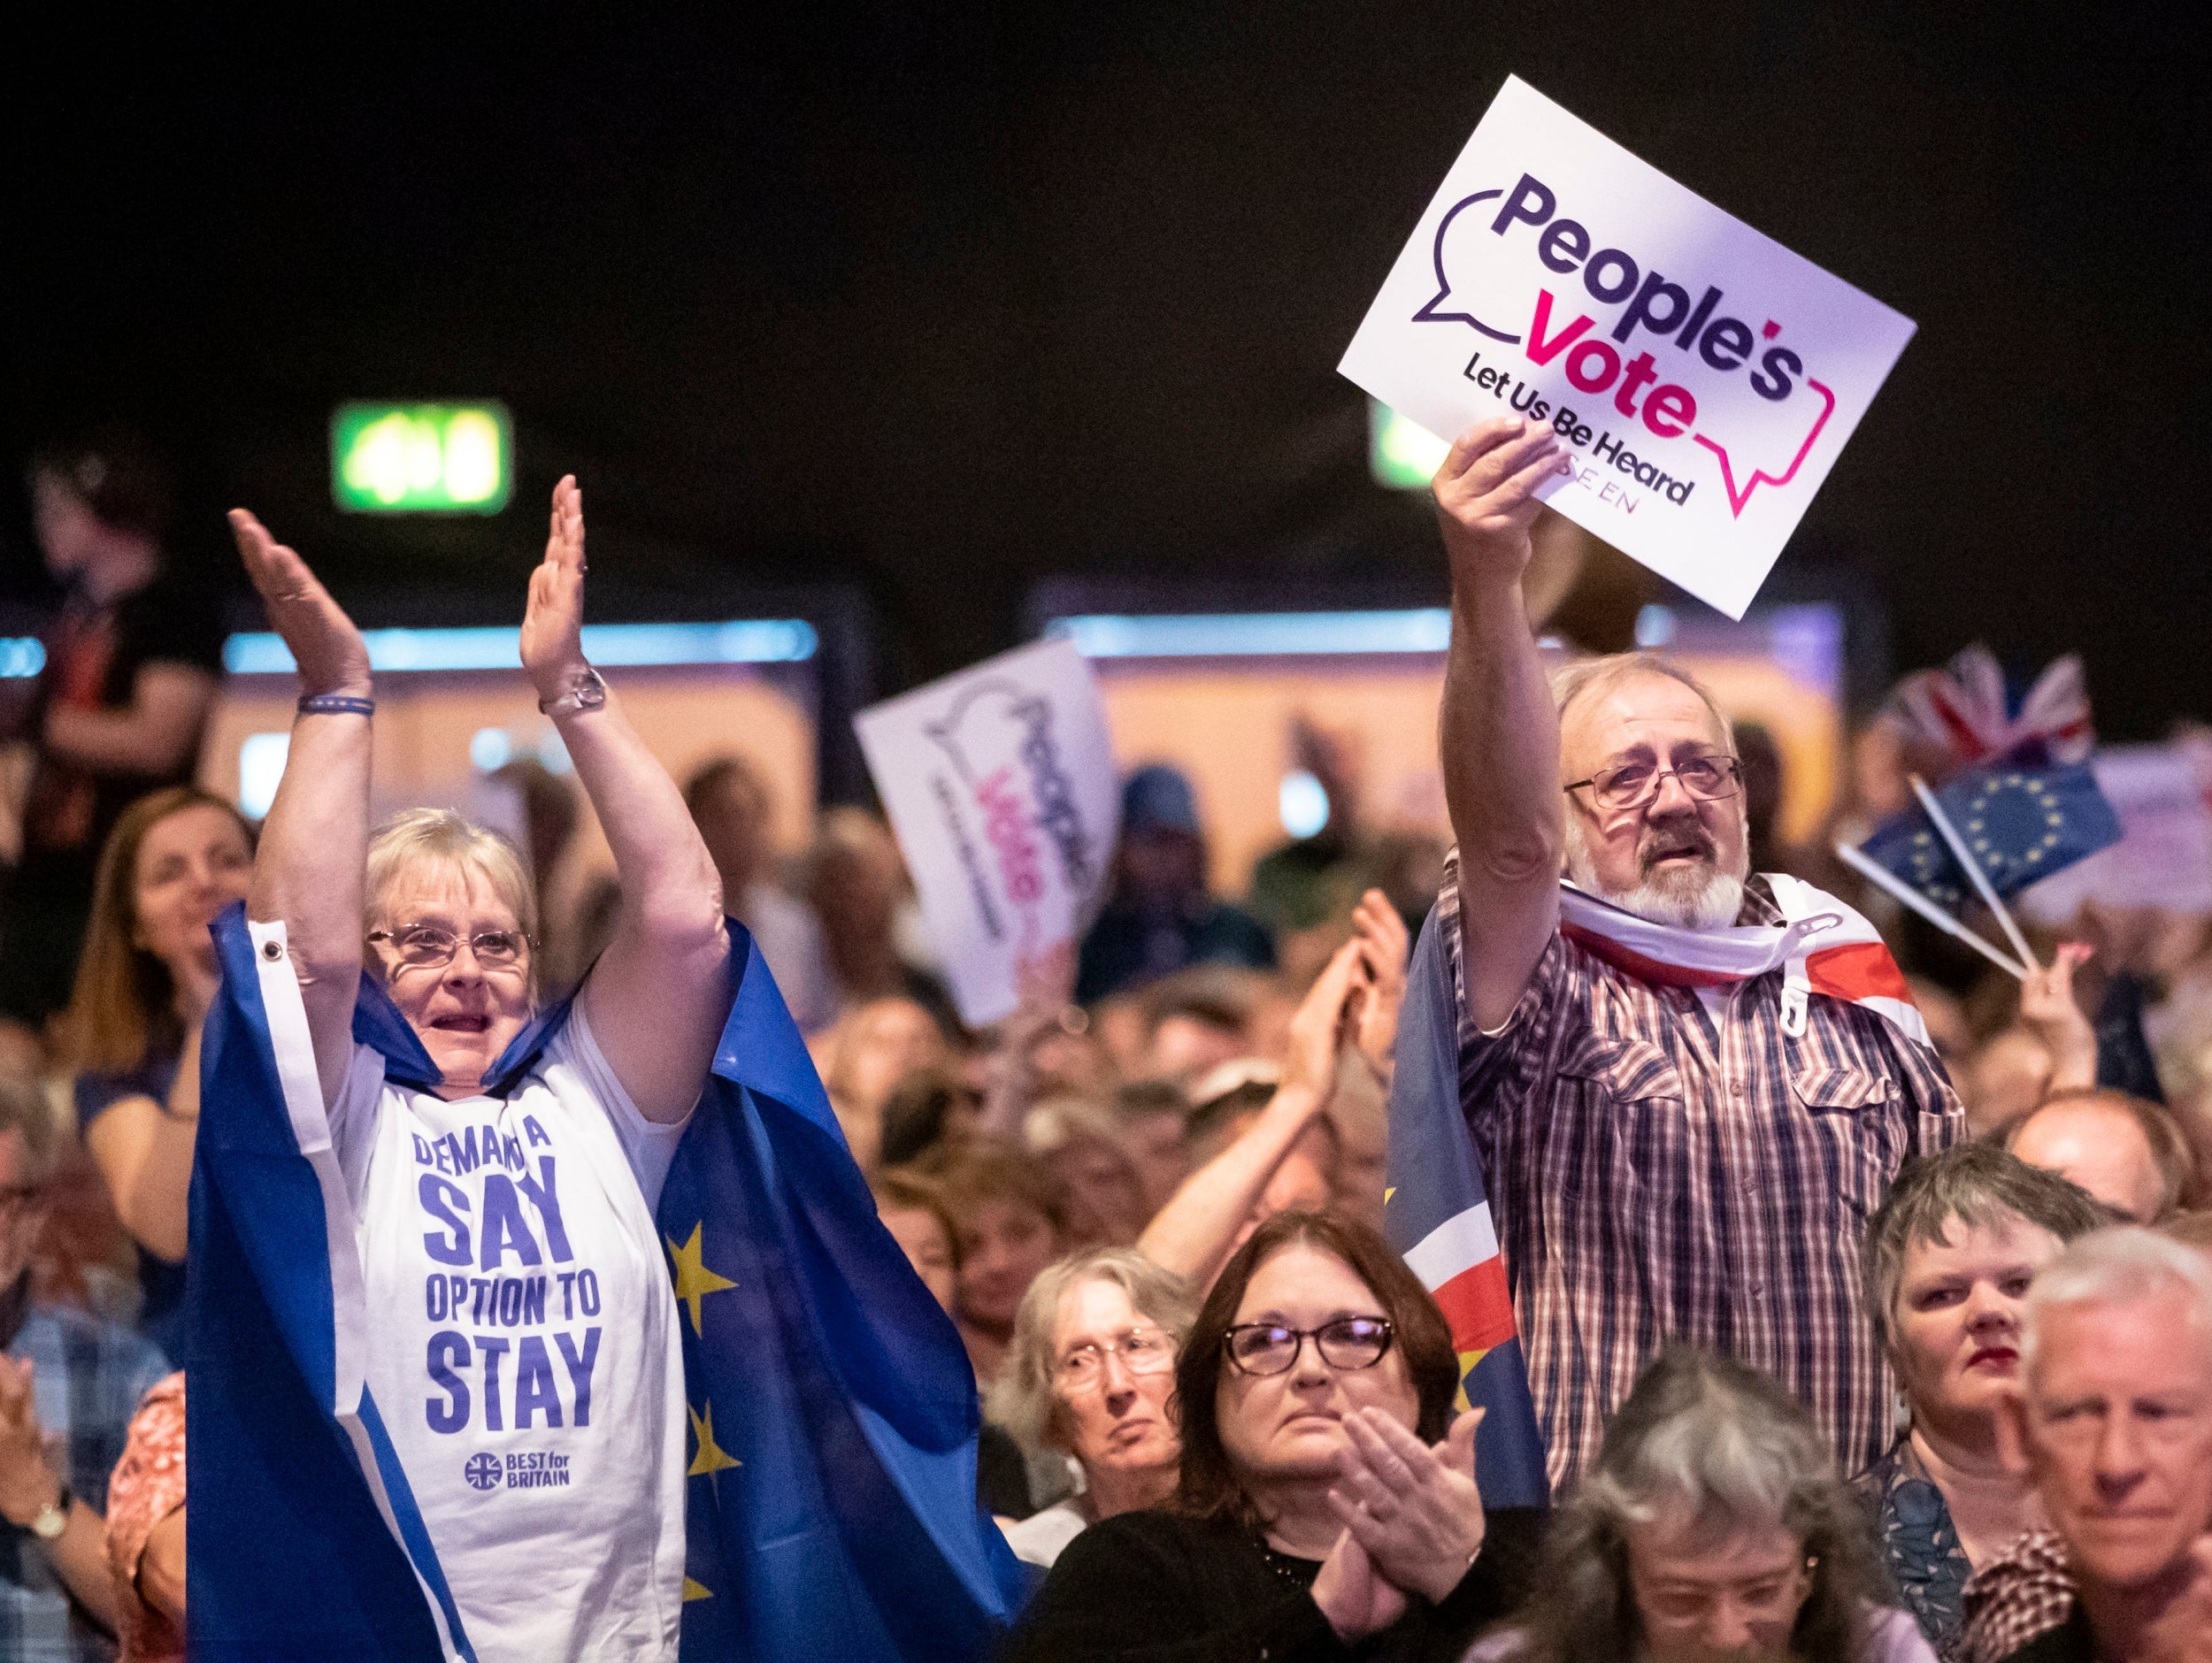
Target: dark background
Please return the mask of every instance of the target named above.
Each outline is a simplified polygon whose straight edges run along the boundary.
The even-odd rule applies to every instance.
[[[2212,713],[2207,604],[2205,64],[2181,8],[2118,22],[2036,8],[1576,5],[1029,3],[987,9],[860,4],[657,20],[558,8],[314,9],[271,32],[191,11],[50,16],[4,54],[10,208],[0,264],[0,438],[9,474],[34,440],[89,417],[127,415],[190,459],[197,549],[226,581],[216,510],[242,499],[319,563],[367,624],[515,618],[551,480],[572,468],[587,486],[599,616],[710,615],[782,585],[850,585],[875,610],[875,690],[890,691],[1018,640],[1027,585],[1050,574],[1241,580],[1286,594],[1342,578],[1441,593],[1425,505],[1368,483],[1363,399],[1333,367],[1411,225],[1506,73],[1515,71],[1662,170],[1918,321],[1920,327],[1777,573],[1832,567],[1888,604],[1894,667],[1927,663],[1981,636],[2019,671],[2079,648],[2108,736],[2151,736],[2178,713]],[[518,491],[495,519],[367,520],[329,506],[326,419],[340,398],[487,396],[516,412]]]

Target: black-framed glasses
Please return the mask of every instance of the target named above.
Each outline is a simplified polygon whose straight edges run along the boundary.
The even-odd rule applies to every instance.
[[[442,927],[426,923],[406,926],[396,931],[370,931],[367,940],[389,943],[399,963],[406,968],[441,969],[452,961],[465,939],[479,966],[488,969],[503,969],[519,966],[532,944],[528,936],[515,931],[485,931],[464,937]]]
[[[1176,1349],[1169,1337],[1156,1330],[1141,1326],[1130,1329],[1118,1341],[1087,1343],[1071,1348],[1059,1361],[1056,1373],[1058,1384],[1069,1391],[1083,1391],[1096,1385],[1103,1377],[1107,1355],[1119,1355],[1125,1368],[1133,1376],[1156,1375],[1173,1368]]]
[[[1394,1336],[1393,1323],[1381,1317],[1349,1316],[1334,1319],[1313,1330],[1301,1330],[1273,1323],[1255,1322],[1231,1326],[1225,1334],[1225,1352],[1230,1362],[1242,1373],[1258,1377],[1282,1375],[1294,1367],[1306,1340],[1311,1338],[1322,1360],[1333,1370],[1350,1371],[1373,1367],[1389,1350]]]
[[[1734,795],[1740,786],[1740,766],[1736,758],[1720,755],[1689,757],[1671,769],[1660,769],[1653,763],[1630,762],[1563,787],[1569,793],[1587,787],[1598,807],[1620,812],[1639,808],[1656,796],[1665,778],[1678,778],[1689,796],[1699,801],[1717,801]]]

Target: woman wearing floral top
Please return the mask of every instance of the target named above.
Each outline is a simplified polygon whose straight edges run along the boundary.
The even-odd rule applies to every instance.
[[[120,1663],[183,1663],[186,1557],[185,1376],[178,1371],[150,1390],[130,1424],[125,1451],[110,1481],[105,1529],[108,1557],[116,1584],[117,1626],[121,1644]]]
[[[1970,1574],[2043,1520],[2031,1488],[1998,1460],[1995,1406],[2018,1369],[2019,1307],[2035,1271],[2072,1238],[2108,1221],[2101,1206],[2070,1181],[2027,1165],[1991,1143],[1975,1141],[1906,1168],[1870,1222],[1864,1247],[1864,1295],[1900,1383],[1906,1422],[1890,1452],[1854,1483],[1875,1513],[1887,1567],[1903,1601],[1941,1655],[1955,1658],[1962,1617],[1962,1593]]]

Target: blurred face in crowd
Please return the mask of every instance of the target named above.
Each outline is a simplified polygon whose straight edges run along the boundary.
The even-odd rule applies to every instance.
[[[1174,1192],[1191,1169],[1184,1113],[1170,1109],[1127,1119],[1124,1125],[1124,1146],[1136,1170],[1148,1216],[1158,1210]]]
[[[1381,1410],[1411,1429],[1418,1424],[1419,1403],[1401,1350],[1394,1342],[1377,1362],[1359,1369],[1332,1367],[1311,1337],[1300,1343],[1295,1362],[1283,1374],[1250,1376],[1224,1358],[1217,1398],[1217,1421],[1224,1450],[1236,1471],[1248,1480],[1284,1482],[1333,1475],[1348,1437],[1341,1425],[1346,1415],[1363,1406]],[[1234,1320],[1237,1324],[1265,1322],[1308,1331],[1344,1317],[1385,1318],[1383,1303],[1351,1267],[1333,1254],[1304,1243],[1292,1243],[1258,1266],[1248,1284]]]
[[[10,1289],[30,1264],[47,1211],[43,1195],[29,1184],[29,1156],[21,1130],[12,1128],[0,1134],[0,1290]]]
[[[829,1084],[833,1095],[866,1113],[876,1113],[898,1083],[913,1070],[942,1066],[947,1050],[942,1031],[926,1008],[911,1000],[895,997],[873,1000],[848,1015],[841,1023],[832,1058]]]
[[[941,1307],[949,1312],[954,1307],[956,1291],[956,1272],[953,1245],[941,1217],[932,1207],[904,1207],[886,1206],[879,1208],[879,1217],[903,1251],[918,1276]]]
[[[1097,1138],[1077,1135],[1043,1159],[1059,1194],[1064,1216],[1065,1242],[1069,1247],[1099,1245],[1132,1245],[1150,1217],[1133,1166],[1121,1149]]]
[[[1012,1197],[987,1196],[967,1204],[958,1223],[957,1308],[960,1315],[987,1332],[1010,1333],[1022,1297],[1033,1279],[1057,1256],[1058,1246],[1052,1222],[1027,1202]]]
[[[1695,758],[1728,759],[1727,740],[1719,720],[1694,689],[1669,676],[1635,673],[1586,690],[1569,706],[1561,731],[1563,781],[1582,781],[1630,767],[1662,772],[1655,793],[1632,807],[1608,807],[1592,786],[1570,793],[1565,818],[1568,875],[1579,885],[1641,916],[1677,925],[1711,929],[1732,923],[1740,909],[1742,883],[1749,870],[1744,801],[1740,788],[1713,801],[1699,801],[1670,772]]]
[[[2147,1138],[2134,1115],[2117,1105],[2091,1100],[2055,1103],[2035,1113],[2014,1135],[2013,1153],[2030,1164],[2062,1174],[2134,1222],[2154,1223],[2163,1207],[2164,1185]]]
[[[2037,1352],[2018,1399],[2008,1402],[2002,1423],[2010,1456],[2027,1466],[2052,1524],[2066,1540],[2072,1570],[2085,1585],[2113,1590],[2141,1589],[2176,1571],[2212,1521],[2212,1326],[2180,1288],[2166,1284],[2124,1302],[2098,1301],[2056,1307],[2039,1314]]]
[[[1724,1529],[1695,1516],[1686,1506],[1627,1528],[1628,1576],[1651,1663],[1786,1663],[1793,1629],[1813,1585],[1803,1541],[1778,1520],[1728,1521]]]
[[[134,945],[162,961],[181,984],[188,971],[204,978],[215,975],[214,947],[208,926],[224,908],[245,897],[250,878],[253,854],[244,828],[227,809],[202,803],[172,813],[148,828],[140,841],[131,877]]]
[[[391,940],[373,943],[380,958],[389,994],[453,1089],[473,1088],[531,1018],[532,1000],[527,944],[511,964],[487,964],[478,958],[472,939],[488,932],[520,935],[518,913],[485,874],[473,865],[421,860],[403,868],[389,881],[371,929],[399,934],[420,925],[434,926],[457,937],[453,956],[442,966],[406,964]]]
[[[1995,1436],[1994,1416],[2019,1368],[2020,1309],[2036,1270],[2056,1255],[2062,1245],[2056,1235],[2008,1214],[2001,1223],[1970,1227],[1955,1217],[1947,1222],[1943,1242],[1914,1241],[1906,1248],[1892,1322],[1892,1358],[1917,1424],[1939,1437],[1974,1448],[1987,1448]]]
[[[1205,849],[1201,838],[1176,828],[1152,826],[1125,835],[1118,852],[1118,861],[1125,889],[1135,899],[1172,901],[1203,893],[1205,886]]]
[[[694,813],[697,827],[725,885],[725,905],[733,911],[740,911],[743,890],[760,878],[767,869],[770,854],[768,838],[769,803],[764,789],[746,768],[726,769],[698,798]]]
[[[1076,1284],[1064,1294],[1054,1337],[1054,1398],[1065,1446],[1089,1474],[1172,1468],[1179,1460],[1181,1442],[1167,1405],[1173,1390],[1175,1344],[1167,1333],[1137,1309],[1118,1282],[1091,1278]]]

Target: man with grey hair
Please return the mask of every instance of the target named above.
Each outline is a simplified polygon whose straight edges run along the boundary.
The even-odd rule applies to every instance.
[[[1487,1179],[1554,1490],[1565,1490],[1594,1456],[1603,1424],[1661,1347],[1679,1341],[1733,1356],[1777,1376],[1806,1404],[1848,1472],[1863,1470],[1889,1445],[1893,1382],[1863,1303],[1858,1253],[1865,1220],[1906,1157],[1947,1146],[1962,1132],[1963,1115],[1879,937],[1844,904],[1785,877],[1752,877],[1740,774],[1729,723],[1692,675],[1659,657],[1634,654],[1576,664],[1548,683],[1522,591],[1539,486],[1565,467],[1562,441],[1550,428],[1510,418],[1478,423],[1455,446],[1433,483],[1453,581],[1453,624],[1442,711],[1442,770],[1458,847],[1413,964],[1407,1024],[1456,1058],[1456,1080],[1416,1067],[1403,1031],[1392,1117],[1462,1113]]]
[[[2019,1385],[2000,1410],[1999,1439],[2008,1460],[2032,1477],[2062,1551],[2072,1598],[2001,1635],[1993,1621],[1970,1621],[1967,1639],[1972,1655],[2018,1663],[2172,1663],[2212,1658],[2212,1265],[2200,1252],[2147,1230],[2119,1227],[2084,1237],[2038,1273],[2025,1303]]]

